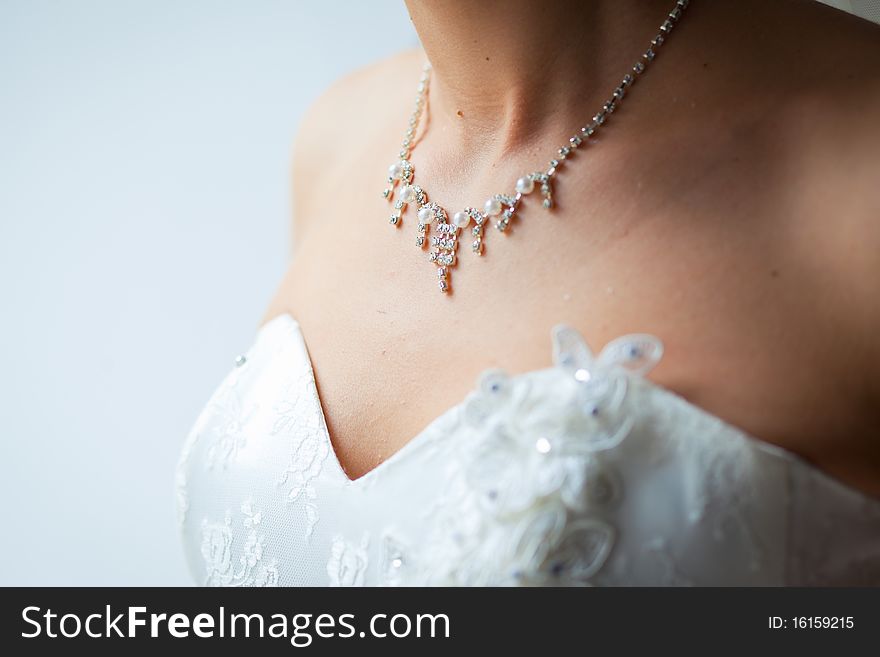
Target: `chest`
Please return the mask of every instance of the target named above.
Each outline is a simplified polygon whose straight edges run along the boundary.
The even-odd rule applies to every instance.
[[[603,190],[587,203],[579,201],[588,181],[572,178],[559,194],[559,207],[548,213],[537,202],[526,206],[505,233],[487,227],[482,256],[474,255],[463,238],[451,276],[451,294],[439,292],[428,248],[418,248],[415,211],[411,208],[396,227],[387,221],[392,208],[379,194],[381,182],[342,165],[320,181],[313,197],[326,199],[331,188],[346,184],[346,202],[306,206],[307,222],[276,303],[299,318],[312,356],[317,382],[335,449],[352,477],[360,476],[398,450],[430,420],[462,398],[484,367],[496,365],[516,373],[548,364],[547,336],[552,325],[563,320],[577,326],[596,348],[619,334],[646,331],[662,338],[668,354],[651,378],[758,435],[771,436],[795,449],[813,448],[813,435],[828,436],[841,429],[810,372],[828,365],[804,343],[802,323],[810,305],[802,290],[800,266],[777,247],[780,238],[769,221],[753,231],[762,218],[730,206],[658,206],[650,178],[635,176],[635,194],[619,186],[620,172],[612,170],[589,188]],[[822,397],[822,418],[808,416],[802,409],[816,407]],[[798,349],[779,349],[785,344],[802,344]]]

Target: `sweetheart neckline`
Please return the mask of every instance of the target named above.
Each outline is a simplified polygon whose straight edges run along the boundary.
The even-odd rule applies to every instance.
[[[285,311],[271,318],[257,328],[256,338],[260,339],[271,327],[280,322],[284,322],[294,329],[300,346],[304,351],[315,403],[321,419],[323,438],[327,443],[329,454],[335,468],[343,477],[347,486],[352,487],[362,485],[376,476],[378,471],[386,470],[425,442],[427,436],[451,416],[459,413],[474,392],[470,391],[460,400],[432,419],[388,457],[359,477],[352,479],[346,472],[335,449],[326,420],[323,401],[318,392],[314,367],[308,345],[298,320],[292,313]],[[677,404],[702,417],[718,423],[726,429],[744,438],[752,446],[778,458],[790,461],[808,470],[829,484],[859,497],[866,503],[880,506],[880,497],[875,497],[844,482],[820,468],[796,452],[758,437],[691,402],[681,395],[644,377],[638,377],[639,381],[655,393],[672,400]],[[557,368],[555,363],[545,367],[532,369],[517,373],[509,374],[511,381],[517,381],[527,377],[541,376]]]
[[[328,456],[331,460],[334,468],[340,473],[348,487],[360,486],[377,476],[376,472],[388,469],[412,451],[416,451],[439,426],[461,410],[470,397],[471,392],[467,393],[464,398],[446,409],[429,421],[400,447],[385,459],[359,477],[352,479],[345,470],[338,456],[327,424],[323,401],[318,391],[314,367],[308,345],[298,320],[290,312],[284,312],[265,322],[257,331],[257,338],[261,337],[276,321],[283,321],[295,330],[298,341],[304,352],[315,404],[321,419],[322,434],[329,450]],[[555,365],[510,375],[512,381],[528,376],[532,377],[554,370]]]

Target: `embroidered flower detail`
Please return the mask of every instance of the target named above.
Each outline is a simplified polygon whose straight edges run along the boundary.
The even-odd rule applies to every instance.
[[[232,558],[231,554],[233,539],[231,528],[231,515],[227,512],[225,519],[222,523],[210,523],[204,519],[202,526],[202,540],[201,549],[207,575],[206,585],[220,585],[230,572],[232,567]]]
[[[274,559],[269,562],[265,562],[265,537],[257,532],[256,526],[260,524],[262,515],[254,506],[252,502],[248,500],[241,505],[241,511],[244,515],[243,526],[249,530],[238,558],[238,569],[234,564],[235,543],[232,530],[232,515],[230,511],[226,512],[223,522],[210,523],[206,518],[202,523],[202,541],[201,550],[205,565],[206,577],[205,586],[278,586],[277,564]]]
[[[241,512],[245,515],[244,524],[245,528],[252,529],[261,523],[262,519],[262,512],[255,508],[252,500],[248,500],[241,504]]]
[[[481,373],[477,382],[477,394],[470,395],[464,406],[463,413],[465,422],[475,427],[479,427],[493,414],[510,405],[514,387],[511,381],[511,377],[502,368],[488,368]]]
[[[363,586],[365,572],[368,562],[368,553],[369,535],[364,533],[358,546],[346,541],[342,536],[338,535],[333,538],[327,568],[330,586]]]
[[[483,371],[462,409],[466,428],[452,447],[451,490],[436,514],[433,538],[421,558],[420,576],[429,583],[455,585],[588,585],[607,559],[615,542],[615,528],[606,521],[607,511],[622,496],[622,478],[604,456],[620,444],[632,430],[634,422],[624,403],[630,378],[648,372],[662,355],[662,344],[649,335],[629,335],[610,342],[596,358],[575,329],[559,323],[552,330],[554,367],[513,377],[494,367]]]
[[[383,538],[382,543],[382,576],[384,585],[389,586],[396,586],[401,584],[404,579],[405,570],[408,566],[407,550],[401,542],[390,534],[386,534]]]
[[[590,579],[603,565],[614,542],[614,528],[603,521],[591,518],[583,518],[568,523],[560,540],[550,555],[550,559],[543,570],[550,572],[556,578],[578,584],[588,584]]]
[[[231,374],[216,395],[209,403],[207,408],[215,424],[211,428],[212,441],[207,449],[206,460],[207,470],[216,467],[226,468],[231,461],[235,460],[239,453],[247,444],[246,426],[258,409],[258,404],[244,404],[240,392],[236,386],[237,378],[236,374]]]
[[[313,482],[320,474],[330,451],[329,443],[320,422],[321,408],[314,406],[317,395],[312,374],[308,369],[293,377],[283,388],[279,400],[274,407],[276,414],[271,431],[272,435],[283,435],[290,441],[291,449],[289,462],[277,484],[287,488],[286,494],[288,502],[302,501],[305,516],[305,539],[310,538],[319,520],[318,506],[315,502],[317,495]],[[314,424],[307,418],[315,418]],[[304,404],[312,405],[305,408]]]
[[[577,443],[579,447],[588,451],[598,451],[615,447],[627,436],[632,427],[632,419],[628,414],[619,412],[627,391],[628,377],[644,375],[653,368],[663,355],[662,343],[653,336],[642,334],[625,335],[612,341],[595,357],[578,332],[570,326],[559,324],[553,327],[553,359],[556,366],[570,376],[575,383],[576,393],[572,403],[574,412],[569,415],[568,434],[582,437]]]
[[[329,447],[323,436],[314,432],[305,432],[295,437],[291,450],[290,461],[279,483],[287,488],[287,494],[288,500],[293,501],[302,496],[312,499],[315,497],[312,482],[320,474],[323,464],[329,453]]]

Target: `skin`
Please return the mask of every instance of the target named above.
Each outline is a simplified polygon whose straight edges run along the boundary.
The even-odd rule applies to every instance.
[[[407,52],[355,72],[333,85],[308,111],[295,146],[292,260],[263,321],[286,311],[298,319],[308,346],[336,457],[353,480],[376,467],[474,388],[478,373],[495,365],[515,374],[551,365],[550,328],[561,321],[577,327],[595,351],[620,334],[646,331],[662,338],[666,354],[647,378],[759,439],[793,451],[848,485],[880,498],[880,175],[880,27],[807,0],[696,0],[596,139],[567,163],[556,182],[557,209],[547,214],[531,196],[506,235],[488,228],[482,259],[461,245],[448,297],[438,292],[434,266],[416,246],[414,209],[396,229],[387,222],[391,206],[379,195],[405,129],[425,55],[434,65],[428,114],[412,157],[418,182],[450,213],[512,188],[517,177],[540,168],[594,114],[649,42],[674,2],[649,0],[566,2],[410,0],[409,9],[425,51]]]

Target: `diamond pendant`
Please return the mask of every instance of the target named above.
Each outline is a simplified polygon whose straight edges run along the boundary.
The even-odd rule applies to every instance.
[[[418,204],[418,222],[416,244],[419,248],[430,247],[428,260],[437,265],[438,288],[444,293],[450,292],[450,268],[456,264],[459,233],[473,224],[471,250],[476,255],[483,255],[484,227],[490,218],[496,218],[493,225],[500,232],[505,232],[516,213],[523,197],[538,189],[543,199],[542,206],[549,211],[555,206],[552,183],[557,171],[579,148],[586,147],[595,133],[615,110],[637,78],[644,74],[649,64],[654,61],[657,49],[663,44],[689,4],[689,0],[675,0],[675,6],[668,14],[648,48],[624,76],[609,98],[590,122],[569,138],[568,143],[559,149],[546,170],[525,175],[516,181],[514,195],[497,194],[486,201],[482,210],[470,207],[455,213],[450,220],[446,211],[436,203],[430,202],[425,191],[414,183],[414,167],[409,160],[418,126],[425,107],[430,78],[430,64],[425,64],[417,92],[415,106],[396,162],[389,167],[387,183],[382,195],[394,205],[389,221],[392,225],[399,226],[403,215],[408,205]],[[428,237],[429,227],[433,222],[436,234]]]
[[[430,201],[422,188],[414,184],[414,167],[407,159],[401,159],[389,167],[388,185],[382,195],[394,205],[388,222],[396,226],[401,224],[403,214],[409,205],[418,204],[417,216],[418,220],[416,246],[423,248],[427,245],[431,247],[428,257],[429,262],[437,264],[438,288],[445,293],[450,291],[450,267],[457,264],[456,252],[459,242],[460,231],[466,230],[473,222],[471,249],[475,255],[483,255],[484,228],[490,217],[497,216],[494,226],[500,232],[506,231],[523,196],[533,191],[535,183],[540,184],[544,200],[543,206],[547,209],[552,208],[551,175],[546,172],[537,172],[519,179],[515,195],[498,194],[486,201],[483,212],[471,206],[454,214],[451,221],[445,209]],[[429,227],[433,223],[436,235],[428,236]]]

